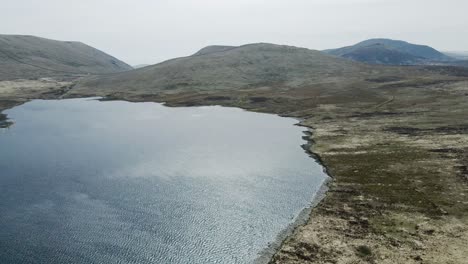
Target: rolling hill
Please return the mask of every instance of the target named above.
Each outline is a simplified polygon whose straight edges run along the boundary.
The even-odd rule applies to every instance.
[[[43,77],[81,74],[104,74],[120,72],[131,70],[132,67],[121,61],[101,51],[80,42],[60,41],[31,36],[15,35],[0,35],[0,80],[25,78],[29,79]]]
[[[318,51],[288,46],[261,43],[221,49],[209,47],[203,49],[192,56],[175,59],[151,66],[110,76],[101,76],[89,79],[78,84],[74,90],[78,91],[88,89],[94,93],[106,94],[120,91],[142,93],[150,93],[163,91],[188,90],[192,91],[201,90],[215,90],[238,89],[267,86],[284,87],[300,87],[319,82],[334,82],[338,79],[351,78],[362,73],[371,71],[373,67],[328,55]]]
[[[439,62],[444,62],[444,63],[456,60],[428,46],[412,44],[404,41],[385,39],[370,39],[351,46],[335,49],[325,50],[326,53],[337,56],[357,61],[373,64],[400,65],[416,65],[433,64]]]
[[[227,51],[231,49],[238,48],[235,46],[231,46],[215,45],[211,45],[213,46],[208,46],[200,50],[193,55],[194,56],[198,56],[205,55],[213,53]]]

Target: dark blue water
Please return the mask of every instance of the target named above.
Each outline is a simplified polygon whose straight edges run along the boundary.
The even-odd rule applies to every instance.
[[[55,101],[33,101],[4,112],[16,123],[10,128],[0,130],[0,263],[194,263],[251,263],[270,242],[274,241],[278,233],[289,225],[303,208],[309,205],[325,177],[320,166],[301,149],[303,128],[295,126],[296,120],[271,115],[247,112],[239,109],[218,107],[170,108],[153,103],[104,102],[88,99],[74,99]]]

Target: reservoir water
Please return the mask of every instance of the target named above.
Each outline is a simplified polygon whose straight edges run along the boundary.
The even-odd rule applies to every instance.
[[[41,263],[136,263],[182,263],[200,264],[215,263],[252,263],[265,248],[310,204],[326,177],[320,166],[301,149],[304,128],[295,126],[296,120],[272,115],[248,112],[235,108],[211,107],[171,108],[155,103],[133,103],[118,101],[101,102],[93,98],[59,100],[36,100],[3,112],[15,123],[9,128],[0,129],[0,263],[16,264]]]

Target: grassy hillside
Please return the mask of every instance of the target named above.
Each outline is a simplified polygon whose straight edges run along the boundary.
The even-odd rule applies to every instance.
[[[33,78],[77,74],[105,74],[126,71],[132,69],[132,67],[117,59],[101,51],[80,42],[59,41],[31,36],[9,35],[0,35],[0,80],[16,79],[21,78]]]
[[[170,60],[159,64],[110,76],[102,76],[90,79],[78,84],[74,90],[79,91],[89,90],[95,93],[106,94],[125,91],[131,91],[148,94],[161,92],[222,90],[231,89],[245,89],[258,87],[298,88],[317,83],[335,83],[341,80],[353,81],[353,78],[372,75],[378,69],[370,66],[334,57],[321,52],[302,48],[269,44],[251,44],[236,48]]]

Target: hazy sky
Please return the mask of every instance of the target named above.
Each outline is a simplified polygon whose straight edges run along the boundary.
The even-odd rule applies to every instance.
[[[23,34],[34,35],[61,40],[75,40],[87,43],[133,65],[143,63],[154,63],[170,58],[189,55],[205,46],[214,44],[235,45],[257,42],[266,42],[299,46],[314,49],[322,49],[338,47],[355,43],[368,38],[381,37],[400,39],[420,44],[427,44],[441,50],[468,50],[468,0],[462,0],[74,0],[0,0],[1,13],[0,18],[0,34]]]

